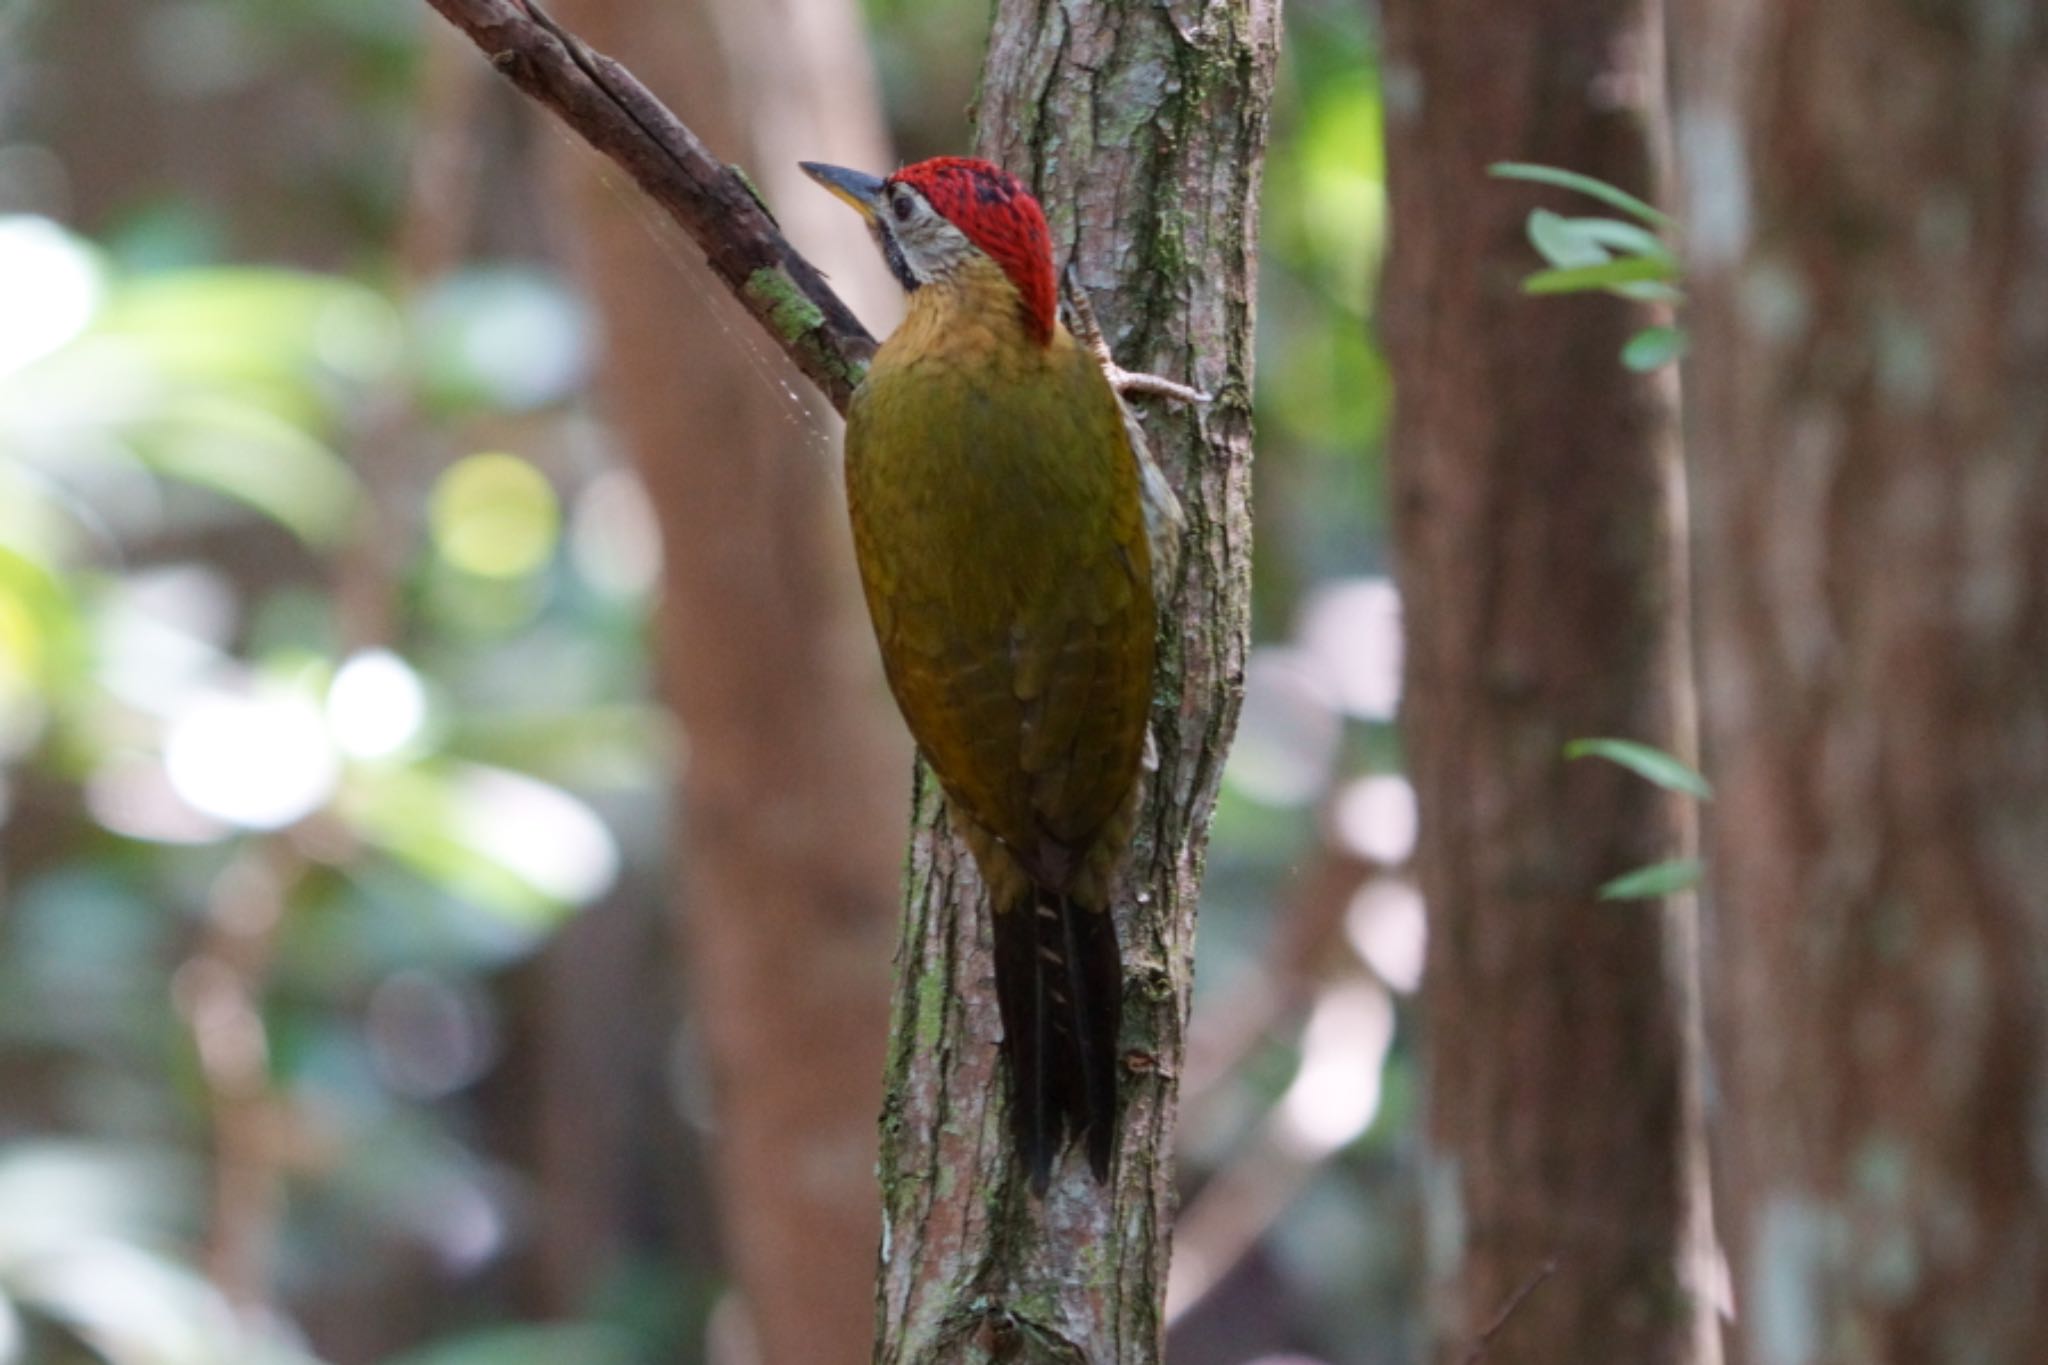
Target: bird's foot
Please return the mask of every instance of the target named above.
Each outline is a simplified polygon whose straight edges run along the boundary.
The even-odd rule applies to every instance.
[[[1114,359],[1085,292],[1074,277],[1070,266],[1065,278],[1068,307],[1074,335],[1095,357],[1115,390],[1121,395],[1141,394],[1162,397],[1193,405],[1205,405],[1213,401],[1212,395],[1192,386],[1157,375],[1125,370]]]

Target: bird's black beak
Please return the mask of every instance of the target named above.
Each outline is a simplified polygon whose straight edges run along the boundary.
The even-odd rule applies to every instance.
[[[865,219],[873,223],[880,213],[885,182],[880,178],[862,172],[821,163],[801,162],[800,167],[807,175],[860,212]]]

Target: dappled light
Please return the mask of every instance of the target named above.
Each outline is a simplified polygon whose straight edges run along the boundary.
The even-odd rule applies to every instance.
[[[85,243],[48,219],[26,216],[0,217],[0,295],[9,301],[0,333],[0,375],[12,373],[62,347],[82,332],[97,310],[102,290],[100,266]]]
[[[470,456],[450,467],[435,484],[431,500],[430,522],[437,551],[455,568],[487,578],[519,578],[534,572],[549,560],[555,551],[560,517],[554,494],[545,477],[514,455],[493,453]]]
[[[763,427],[630,460],[615,408],[593,402],[620,307],[569,239],[579,221],[534,188],[558,175],[476,70],[427,54],[410,4],[383,0],[350,12],[294,0],[267,15],[192,6],[126,21],[145,76],[137,98],[170,136],[218,142],[217,167],[168,158],[145,195],[103,144],[46,123],[0,135],[0,186],[65,187],[0,232],[0,323],[0,741],[6,769],[8,913],[0,923],[0,1037],[39,1079],[0,1126],[0,1155],[63,1135],[118,1221],[89,1232],[112,1249],[102,1285],[134,1285],[132,1316],[79,1280],[59,1294],[0,1279],[0,1328],[38,1352],[54,1333],[96,1343],[110,1358],[453,1365],[691,1359],[765,1337],[688,1230],[709,1220],[700,1192],[571,1193],[586,1172],[685,1168],[732,1129],[712,1073],[733,1042],[684,1019],[665,967],[662,886],[724,865],[692,840],[731,840],[714,801],[672,833],[662,792],[708,742],[706,781],[732,782],[722,732],[699,736],[656,712],[648,612],[664,597],[695,613],[721,575],[757,575],[775,594],[809,578],[851,587],[842,541],[782,539],[777,560],[736,558],[742,501],[701,483],[680,510],[670,470],[700,457],[745,475],[756,511],[776,496],[755,472],[838,453],[745,315],[687,272],[692,248],[663,236],[649,253],[703,316],[672,316],[658,348],[732,392],[759,393]],[[1386,1182],[1381,1073],[1407,1066],[1391,991],[1413,990],[1420,910],[1349,910],[1404,877],[1415,817],[1390,734],[1401,685],[1399,618],[1370,487],[1387,395],[1365,326],[1386,214],[1369,31],[1353,10],[1307,5],[1304,45],[1286,67],[1269,178],[1261,461],[1291,474],[1263,511],[1289,548],[1259,570],[1284,605],[1253,655],[1205,892],[1204,980],[1238,984],[1194,1107],[1220,1135],[1188,1180],[1277,1157],[1289,1172],[1216,1247],[1194,1220],[1186,1256],[1210,1267],[1203,1301],[1230,1301],[1248,1263],[1275,1270],[1305,1181]],[[951,6],[873,16],[888,109],[903,147],[956,151],[983,16]],[[1353,1359],[1381,1326],[1352,1319],[1336,1273],[1302,1310],[1331,1361]],[[815,629],[871,671],[867,644],[803,606],[746,618],[752,645]],[[688,626],[665,647],[699,700],[734,655]],[[783,795],[749,815],[766,844],[802,858],[810,816]],[[145,1131],[169,1204],[128,1207]],[[811,1179],[869,1181],[868,1158],[820,1155]],[[873,688],[873,675],[835,661],[800,686]],[[1384,875],[1318,883],[1303,854],[1340,870],[1365,857]],[[87,980],[128,1002],[108,1018],[72,1003]],[[889,758],[887,798],[844,789],[833,800],[894,806],[902,760]],[[644,234],[654,222],[618,184],[603,192]],[[1358,957],[1327,981],[1308,964],[1329,951]],[[552,1240],[610,1248],[578,1269]],[[894,886],[897,852],[880,849],[873,881]],[[227,101],[263,113],[207,123]]]
[[[2048,421],[2043,48],[2017,16],[1819,0],[1190,0],[1113,7],[943,0],[0,0],[0,1365],[1661,1365],[2035,1365],[2048,1338],[2048,1070]]]
[[[353,655],[343,662],[330,683],[325,700],[326,722],[336,746],[348,757],[367,760],[394,757],[420,737],[427,715],[427,696],[420,677],[402,657],[386,649],[370,649]]]
[[[199,813],[246,829],[275,830],[303,819],[331,798],[340,780],[340,764],[317,701],[302,688],[287,683],[204,691],[187,699],[168,720],[163,741],[163,763],[170,790]]]

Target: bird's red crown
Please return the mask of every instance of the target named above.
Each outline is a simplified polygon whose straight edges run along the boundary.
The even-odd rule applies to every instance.
[[[902,168],[889,178],[889,183],[904,183],[920,191],[933,208],[1002,268],[1019,293],[1030,326],[1040,343],[1051,341],[1057,306],[1049,230],[1041,206],[1021,182],[990,162],[974,158],[937,157]]]

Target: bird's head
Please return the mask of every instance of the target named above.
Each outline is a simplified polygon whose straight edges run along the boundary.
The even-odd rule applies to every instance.
[[[1049,233],[1040,205],[1018,180],[986,160],[942,156],[907,166],[885,178],[820,163],[800,163],[805,173],[862,213],[896,279],[909,292],[930,284],[958,282],[992,264],[1015,292],[1026,326],[1041,344],[1051,340],[1056,317],[1056,294]]]

